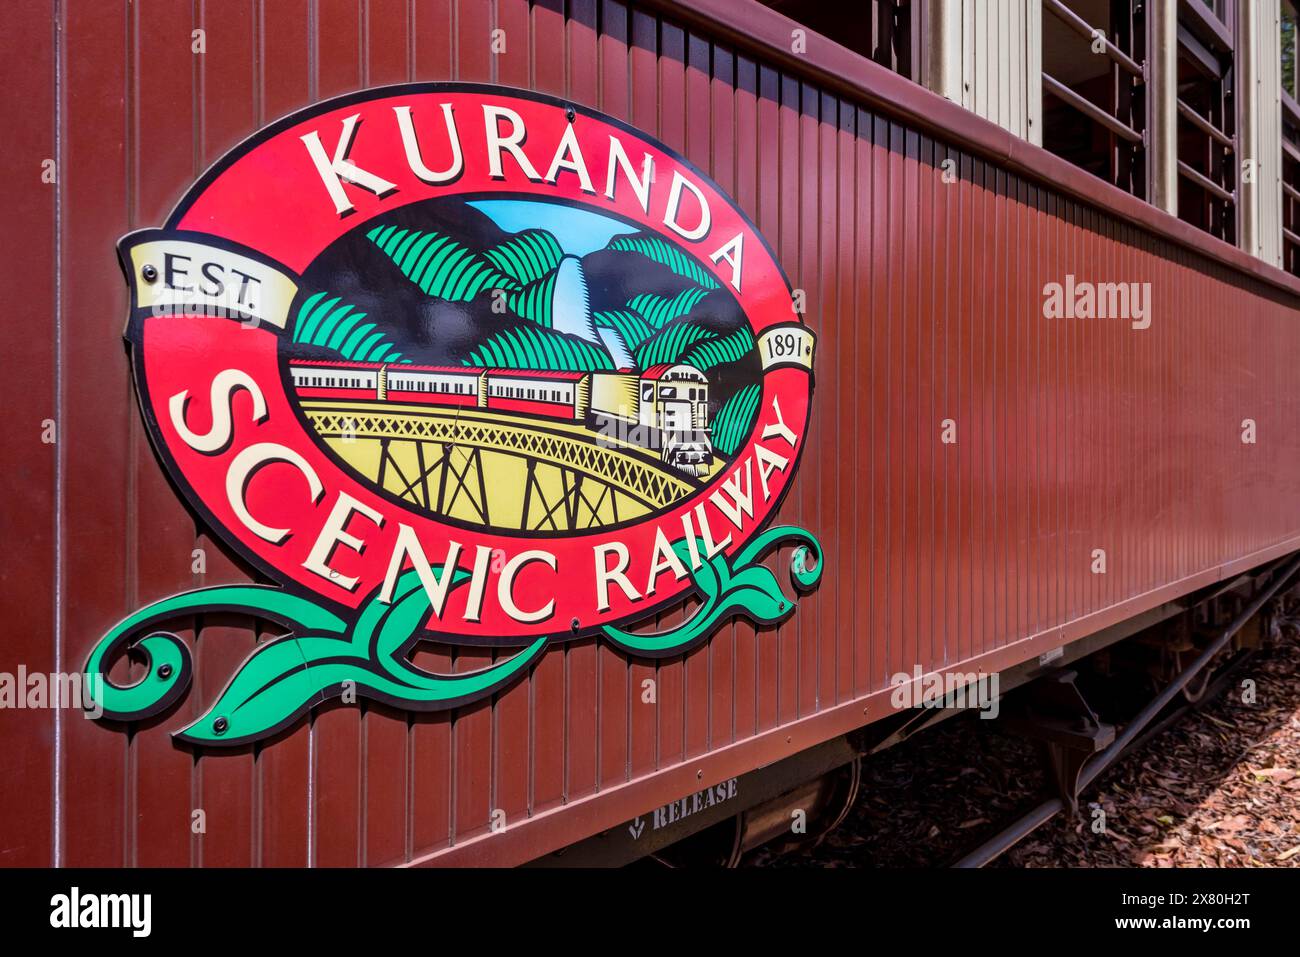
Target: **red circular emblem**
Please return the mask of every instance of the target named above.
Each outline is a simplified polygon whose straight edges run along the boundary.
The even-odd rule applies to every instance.
[[[812,336],[793,309],[790,285],[753,224],[705,175],[671,150],[611,118],[547,97],[485,86],[421,85],[376,90],[320,104],[271,126],[231,152],[195,185],[163,228],[130,235],[121,250],[136,296],[129,332],[137,386],[155,446],[195,508],[247,559],[284,586],[354,608],[374,594],[390,597],[399,573],[415,568],[433,599],[428,629],[476,642],[519,644],[520,637],[577,634],[647,616],[692,588],[692,571],[719,554],[732,557],[761,530],[789,486],[804,442],[811,397]],[[468,576],[467,587],[451,587],[449,569]]]

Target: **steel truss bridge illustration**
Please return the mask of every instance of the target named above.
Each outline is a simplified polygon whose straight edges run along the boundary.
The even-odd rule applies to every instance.
[[[453,408],[437,409],[308,400],[301,406],[312,427],[333,451],[380,488],[431,513],[489,527],[525,531],[576,531],[616,524],[657,511],[685,497],[697,487],[687,476],[669,469],[643,449],[591,431],[578,423],[537,423],[476,409]]]

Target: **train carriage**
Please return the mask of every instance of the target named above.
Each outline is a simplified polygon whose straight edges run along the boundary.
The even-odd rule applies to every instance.
[[[1072,685],[1071,666],[1140,633],[1161,706],[1195,688],[1189,671],[1265,633],[1299,568],[1300,128],[1290,2],[908,2],[412,0],[389,4],[264,4],[242,20],[209,5],[33,2],[13,6],[0,39],[14,76],[4,106],[11,166],[13,335],[0,394],[14,430],[2,528],[24,559],[4,565],[3,671],[100,676],[100,721],[58,707],[5,712],[0,738],[0,859],[9,864],[235,866],[617,864],[686,847],[731,863],[810,807],[830,825],[860,787],[860,760],[950,713],[897,703],[931,676],[999,677],[1001,690],[1051,705],[1061,791],[1037,816],[1076,808],[1081,790],[1153,718],[1107,727]],[[306,432],[304,408],[317,428],[366,437],[355,468]],[[388,337],[349,358],[342,348],[362,316]],[[591,439],[618,421],[636,432],[634,456]],[[306,650],[276,672],[286,634]],[[556,368],[504,368],[544,354]],[[180,42],[205,29],[205,55]]]
[[[485,375],[485,409],[579,421],[585,419],[590,405],[590,377],[588,373],[550,370],[508,369],[489,369]]]
[[[290,376],[293,387],[300,397],[312,399],[374,399],[380,394],[384,367],[378,364],[311,360],[296,360],[290,363]]]
[[[454,406],[477,407],[482,404],[484,376],[483,370],[459,366],[434,366],[414,364],[388,365],[383,370],[384,390],[379,397],[391,402],[429,403]]]

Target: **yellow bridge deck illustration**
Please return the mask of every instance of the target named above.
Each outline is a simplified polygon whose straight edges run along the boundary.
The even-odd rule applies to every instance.
[[[432,513],[470,524],[522,531],[572,531],[618,524],[655,512],[692,493],[699,485],[637,445],[592,430],[579,422],[547,421],[534,424],[518,416],[474,408],[401,405],[384,402],[304,400],[301,408],[315,431],[342,460],[379,487]]]

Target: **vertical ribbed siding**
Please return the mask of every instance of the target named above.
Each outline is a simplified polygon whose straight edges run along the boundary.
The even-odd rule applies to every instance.
[[[761,632],[739,621],[684,658],[640,663],[589,641],[551,649],[529,677],[494,699],[452,714],[410,716],[379,706],[327,706],[272,740],[228,754],[196,754],[173,747],[165,733],[199,712],[256,642],[273,636],[234,616],[208,616],[181,629],[197,642],[195,687],[170,715],[124,730],[60,715],[34,712],[4,723],[0,850],[23,862],[89,864],[385,864],[421,856],[485,832],[495,809],[511,824],[881,690],[895,672],[954,666],[1082,618],[1299,534],[1297,400],[1286,385],[1297,351],[1292,300],[867,108],[659,16],[612,2],[277,0],[220,7],[183,0],[27,6],[14,36],[50,36],[50,46],[26,53],[16,151],[26,171],[57,155],[58,185],[16,185],[25,231],[10,248],[48,248],[11,278],[34,318],[4,399],[20,432],[5,539],[27,543],[22,568],[6,568],[6,592],[50,597],[12,612],[3,670],[80,666],[91,644],[122,614],[169,592],[244,576],[178,503],[147,446],[119,342],[127,295],[111,247],[127,229],[156,224],[201,169],[263,123],[323,96],[399,80],[486,80],[555,92],[633,122],[706,169],[758,224],[807,301],[819,344],[814,416],[801,472],[778,520],[806,523],[826,543],[826,579],[790,622]],[[1072,274],[1091,281],[1152,281],[1156,309],[1151,329],[1042,318],[1042,287]],[[478,668],[489,655],[429,646],[416,654],[429,668]],[[59,445],[38,444],[40,419],[58,414]],[[1240,443],[1240,421],[1257,420],[1260,444]],[[1107,551],[1107,575],[1089,571],[1094,548]],[[191,30],[205,29],[206,55],[190,53]],[[569,840],[588,833],[587,815],[574,813]],[[939,442],[943,419],[955,420],[957,444]],[[506,52],[491,54],[490,31],[505,30]],[[192,810],[205,811],[206,834],[191,833]],[[1029,102],[1005,88],[1007,114]],[[193,550],[205,552],[206,574],[192,572]],[[62,583],[56,628],[51,578]],[[59,45],[44,17],[59,11]],[[50,807],[31,799],[49,781]]]
[[[59,205],[64,183],[60,174],[59,107],[56,84],[61,58],[52,0],[13,10],[0,34],[0,54],[7,64],[23,63],[22,70],[8,69],[6,95],[0,99],[0,119],[7,130],[5,148],[11,181],[4,228],[5,255],[0,256],[0,287],[10,303],[0,401],[6,419],[4,468],[0,472],[5,504],[0,510],[0,540],[15,554],[0,567],[4,625],[0,646],[0,671],[14,673],[21,662],[33,673],[49,673],[60,667],[57,633],[61,611],[57,606],[61,522],[58,513],[58,460],[64,446],[41,441],[48,422],[59,418],[59,352],[64,324],[58,294]],[[57,826],[52,809],[58,792],[63,719],[53,711],[7,710],[0,719],[0,859],[13,866],[48,866],[55,858]],[[53,162],[56,183],[41,182]]]

